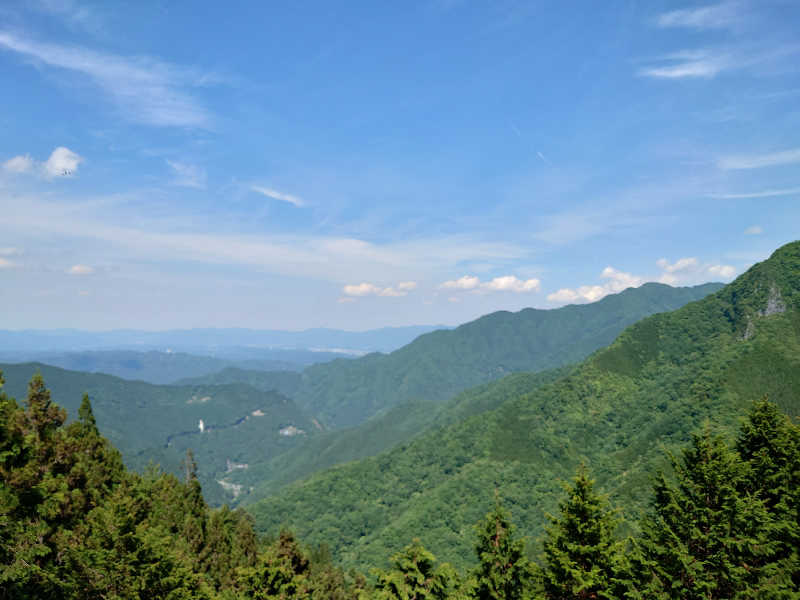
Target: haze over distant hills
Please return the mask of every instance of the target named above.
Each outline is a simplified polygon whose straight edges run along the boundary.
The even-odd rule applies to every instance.
[[[363,331],[350,331],[322,328],[293,331],[228,328],[209,329],[205,328],[156,331],[127,330],[85,331],[70,329],[42,330],[0,330],[0,347],[3,351],[32,352],[67,352],[128,349],[143,351],[150,350],[182,352],[213,356],[234,360],[272,358],[263,355],[266,350],[309,350],[359,354],[377,351],[388,352],[408,343],[421,334],[446,327],[431,325],[388,327]]]
[[[299,371],[310,365],[335,359],[356,357],[375,351],[389,352],[409,342],[419,335],[440,328],[435,326],[410,326],[355,332],[330,329],[312,329],[301,331],[230,329],[203,329],[156,331],[115,330],[103,332],[93,332],[74,330],[44,330],[0,331],[0,361],[17,363],[34,361],[71,370],[102,373],[160,384],[207,375],[230,367],[264,371]]]

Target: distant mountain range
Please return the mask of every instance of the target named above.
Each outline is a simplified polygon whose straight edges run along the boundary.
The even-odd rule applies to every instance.
[[[101,431],[121,450],[128,465],[140,468],[152,460],[175,472],[187,446],[194,450],[207,499],[214,503],[263,497],[296,480],[324,468],[377,453],[393,445],[409,441],[428,427],[458,420],[495,406],[499,396],[479,388],[446,403],[451,397],[467,388],[521,371],[539,371],[570,364],[608,343],[627,325],[647,315],[680,306],[720,288],[719,283],[684,289],[651,283],[589,304],[546,311],[527,309],[517,313],[497,312],[452,330],[424,334],[410,344],[390,354],[375,353],[356,359],[340,359],[294,371],[265,371],[228,366],[220,372],[187,377],[175,385],[155,385],[103,375],[70,371],[38,364],[2,364],[8,393],[22,399],[28,379],[39,369],[58,402],[74,417],[83,392],[89,392]],[[87,371],[103,368],[133,377],[146,371],[152,377],[213,368],[215,359],[172,353],[110,352],[71,353],[61,358]],[[552,381],[555,371],[541,375],[506,378],[500,387],[513,396],[524,386]],[[230,470],[228,461],[248,467]],[[208,430],[199,432],[201,418]]]
[[[586,464],[616,505],[622,507],[628,527],[635,527],[648,498],[651,479],[656,470],[665,466],[664,449],[677,449],[709,420],[716,431],[737,431],[739,419],[754,401],[766,395],[790,415],[800,415],[800,241],[787,245],[719,291],[672,312],[652,315],[627,328],[609,347],[596,352],[579,365],[548,379],[519,374],[468,392],[451,407],[458,415],[439,414],[432,429],[381,454],[316,473],[248,507],[261,533],[274,533],[279,526],[289,526],[311,545],[324,541],[346,566],[368,566],[402,548],[414,533],[438,558],[466,566],[472,559],[472,526],[491,507],[498,492],[525,536],[537,537],[563,492],[559,483],[571,477],[579,463]],[[509,348],[519,347],[512,327],[494,328],[488,339],[509,340]],[[571,322],[579,317],[559,322],[561,335]],[[611,302],[636,292],[629,289]]]
[[[148,350],[182,352],[233,360],[262,359],[287,360],[280,357],[264,356],[264,350],[308,350],[356,355],[371,352],[389,352],[410,342],[421,334],[447,327],[431,325],[389,327],[364,331],[347,331],[323,328],[317,328],[300,331],[260,330],[235,328],[168,330],[164,331],[115,330],[95,332],[68,329],[50,330],[0,330],[0,347],[4,352],[51,353],[108,350]]]
[[[179,352],[172,352],[121,350],[107,350],[54,353],[42,352],[0,352],[0,360],[14,363],[37,362],[72,370],[93,373],[103,373],[128,379],[160,384],[174,383],[179,380],[213,374],[231,368],[258,371],[299,371],[316,362],[324,362],[340,358],[341,354],[329,352],[316,352],[308,350],[277,350],[265,349],[251,354],[262,357],[236,360]]]

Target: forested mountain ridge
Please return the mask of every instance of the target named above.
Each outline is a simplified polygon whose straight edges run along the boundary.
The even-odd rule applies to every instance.
[[[545,512],[554,510],[559,479],[566,479],[580,461],[588,463],[600,483],[624,509],[628,523],[635,523],[645,504],[649,477],[663,461],[662,449],[685,443],[706,419],[730,429],[752,401],[767,393],[784,411],[796,416],[800,409],[800,241],[786,245],[715,294],[673,312],[654,315],[625,330],[609,348],[597,352],[565,378],[509,400],[493,410],[425,434],[411,442],[370,458],[322,472],[250,507],[260,531],[273,531],[279,524],[288,524],[310,541],[327,540],[346,564],[365,565],[409,542],[406,532],[418,532],[423,542],[439,556],[463,564],[470,556],[469,525],[477,520],[496,488],[502,490],[525,534],[540,535]],[[467,497],[473,500],[468,506],[460,501]]]
[[[631,288],[588,305],[571,305],[551,310],[525,309],[516,313],[498,311],[450,330],[441,330],[422,335],[409,344],[387,355],[373,354],[354,360],[337,360],[308,367],[302,372],[302,383],[294,398],[299,405],[330,427],[336,428],[357,425],[383,409],[406,400],[445,401],[461,391],[515,372],[546,370],[581,360],[597,349],[607,345],[627,326],[648,315],[677,308],[719,289],[721,284],[711,283],[688,288],[674,288],[663,284],[649,283],[637,288]]]
[[[274,391],[263,391],[241,383],[218,385],[157,385],[100,374],[76,372],[36,363],[0,365],[6,381],[6,389],[12,396],[25,397],[25,384],[36,373],[41,373],[58,395],[70,415],[77,415],[80,399],[85,393],[92,400],[99,430],[121,451],[127,465],[141,470],[151,461],[158,463],[167,471],[177,473],[186,449],[192,447],[198,463],[198,476],[204,487],[208,501],[219,505],[232,497],[217,484],[230,472],[229,462],[239,465],[262,460],[297,446],[306,435],[281,436],[280,429],[291,426],[312,436],[318,427],[292,400]],[[199,429],[200,419],[204,424],[204,432]]]

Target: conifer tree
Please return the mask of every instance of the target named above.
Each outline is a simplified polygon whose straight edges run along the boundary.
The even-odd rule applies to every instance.
[[[482,523],[477,526],[478,538],[476,549],[479,564],[474,574],[475,580],[474,597],[478,600],[516,600],[532,597],[532,573],[531,566],[525,554],[525,540],[514,538],[515,528],[511,521],[511,517],[497,498],[495,506],[486,516]]]
[[[770,538],[778,543],[774,556],[764,557],[758,566],[762,572],[761,595],[777,597],[794,589],[794,597],[800,597],[800,428],[765,397],[754,404],[747,418],[742,424],[736,447],[740,456],[750,467],[751,476],[746,480],[742,493],[758,493],[770,514]]]
[[[542,574],[545,596],[550,600],[560,600],[616,597],[621,591],[617,577],[622,559],[622,544],[613,537],[618,522],[604,497],[597,494],[593,488],[594,482],[588,477],[585,467],[581,466],[572,486],[565,486],[567,498],[559,503],[560,513],[559,517],[550,517],[551,526],[547,528],[543,545],[546,562]]]
[[[692,444],[683,451],[681,459],[670,457],[677,481],[673,484],[661,473],[655,483],[652,513],[643,520],[643,535],[633,559],[633,577],[629,598],[678,598],[688,600],[711,600],[759,596],[749,593],[758,588],[762,573],[756,566],[775,552],[776,543],[769,536],[770,517],[762,500],[752,493],[745,492],[749,469],[721,438],[712,436],[707,425],[702,434],[693,436]]]
[[[278,540],[259,556],[254,566],[237,568],[238,587],[247,599],[264,600],[272,598],[281,598],[303,600],[311,597],[311,586],[309,580],[309,561],[292,534],[287,531],[282,531]]]
[[[387,572],[377,571],[376,596],[382,600],[443,600],[448,597],[448,592],[454,580],[454,574],[448,565],[437,566],[435,556],[424,548],[417,538],[403,550],[392,557],[393,569]]]

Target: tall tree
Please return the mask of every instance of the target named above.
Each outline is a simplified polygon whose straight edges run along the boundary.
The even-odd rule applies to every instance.
[[[558,517],[550,517],[551,525],[547,529],[543,545],[546,562],[542,574],[546,597],[551,600],[606,598],[616,598],[621,591],[618,575],[621,567],[623,546],[614,536],[618,523],[605,498],[594,491],[594,482],[588,477],[585,467],[581,466],[571,486],[565,486],[567,497],[559,503],[560,513]]]
[[[448,565],[437,566],[435,556],[423,547],[419,540],[415,539],[412,543],[403,550],[392,557],[393,569],[385,572],[377,571],[376,596],[382,600],[443,600],[449,596],[449,592],[454,580],[454,574]]]
[[[757,493],[763,499],[772,519],[770,537],[777,542],[776,555],[763,557],[758,566],[762,571],[762,595],[777,597],[794,592],[794,597],[800,597],[800,572],[800,428],[765,397],[754,404],[747,418],[742,424],[736,447],[741,457],[750,467],[751,476],[742,490],[742,494]]]
[[[721,437],[713,437],[707,425],[702,434],[694,435],[691,443],[683,452],[681,458],[671,457],[676,482],[670,482],[662,472],[655,481],[652,513],[643,520],[643,535],[633,560],[633,583],[629,594],[631,598],[679,598],[687,600],[713,600],[740,597],[758,597],[750,592],[758,588],[762,574],[756,566],[775,552],[776,544],[770,537],[770,516],[763,501],[754,493],[746,492],[749,468]]]
[[[530,598],[532,593],[532,569],[525,553],[525,541],[515,537],[515,527],[512,522],[510,513],[506,511],[497,499],[494,507],[477,527],[478,539],[476,549],[479,564],[474,574],[475,580],[474,597],[478,600],[514,600]]]

